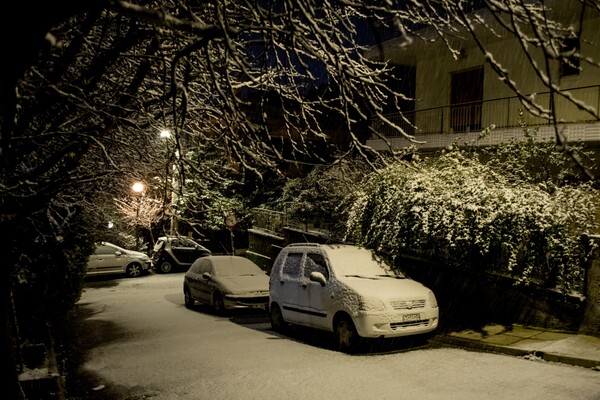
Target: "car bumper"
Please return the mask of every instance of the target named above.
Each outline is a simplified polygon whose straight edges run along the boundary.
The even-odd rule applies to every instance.
[[[388,338],[430,333],[438,327],[439,319],[439,308],[432,308],[427,310],[415,310],[409,313],[391,313],[370,314],[360,313],[352,318],[354,322],[358,333],[361,337],[371,338],[384,337]]]
[[[226,295],[224,298],[224,305],[226,309],[261,309],[268,310],[269,299],[268,295],[262,296],[250,297],[246,296],[230,295]]]

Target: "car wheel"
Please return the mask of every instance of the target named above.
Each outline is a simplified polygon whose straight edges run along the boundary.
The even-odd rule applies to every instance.
[[[172,272],[173,268],[173,267],[170,261],[165,261],[167,260],[163,261],[159,264],[158,271],[162,273],[168,273]]]
[[[280,307],[276,304],[272,304],[270,311],[270,319],[271,325],[273,330],[277,332],[284,332],[287,327],[287,323],[283,318],[282,313]]]
[[[136,277],[140,276],[142,272],[141,265],[137,264],[131,264],[127,266],[126,270],[126,274],[130,277]]]
[[[185,307],[189,309],[193,308],[195,301],[191,295],[189,288],[187,286],[185,287],[184,288],[184,297]]]
[[[359,342],[360,338],[352,321],[350,317],[346,316],[342,316],[337,322],[334,330],[337,347],[340,351],[347,353],[351,353],[355,352]]]
[[[213,298],[213,308],[216,314],[219,315],[223,315],[227,312],[226,311],[224,303],[222,296],[218,293],[216,293]]]

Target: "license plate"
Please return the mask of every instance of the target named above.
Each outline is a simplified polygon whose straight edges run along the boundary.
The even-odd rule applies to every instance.
[[[417,321],[420,320],[420,314],[416,313],[418,314],[408,314],[403,316],[403,322]]]

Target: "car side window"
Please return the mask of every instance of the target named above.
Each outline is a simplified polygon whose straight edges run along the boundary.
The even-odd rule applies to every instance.
[[[200,263],[196,262],[190,267],[190,271],[195,274],[200,274],[201,268]]]
[[[198,259],[193,263],[198,266],[195,272],[198,274],[201,274],[207,271],[206,263],[205,260]]]
[[[216,275],[215,267],[214,267],[213,263],[208,260],[204,259],[202,265],[204,266],[203,271],[204,272],[208,272],[212,275]]]
[[[208,263],[204,260],[199,259],[194,262],[190,268],[190,271],[195,274],[201,275],[204,272],[209,271],[210,273],[210,264],[207,266]]]
[[[180,246],[185,247],[195,247],[196,245],[196,243],[191,240],[185,239],[181,239],[181,241]]]
[[[114,255],[116,249],[113,248],[109,246],[101,245],[102,246],[98,246],[95,252],[98,255],[110,255],[108,254]]]
[[[283,266],[282,271],[282,275],[292,277],[299,278],[301,271],[301,265],[303,254],[301,253],[288,253]]]
[[[320,254],[308,253],[305,263],[304,272],[304,276],[309,279],[311,272],[318,272],[322,273],[327,280],[329,277],[328,271],[324,257]]]

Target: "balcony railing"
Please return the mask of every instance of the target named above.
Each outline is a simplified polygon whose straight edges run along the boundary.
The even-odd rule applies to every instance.
[[[404,130],[408,135],[415,135],[417,140],[422,135],[479,132],[484,128],[493,126],[497,129],[520,127],[519,117],[524,107],[517,96],[467,103],[450,105],[407,112],[402,116],[398,115],[387,115],[387,119]],[[574,123],[599,122],[589,113],[579,109],[572,103],[560,96],[555,96],[554,100],[557,120],[559,124]],[[600,109],[600,86],[590,86],[567,90],[573,97],[596,110]],[[374,118],[371,122],[372,127],[385,136],[389,138],[403,136],[393,129],[378,118]],[[528,126],[547,125],[552,121],[524,112],[521,120]],[[535,102],[546,109],[550,109],[550,92],[535,94]]]

